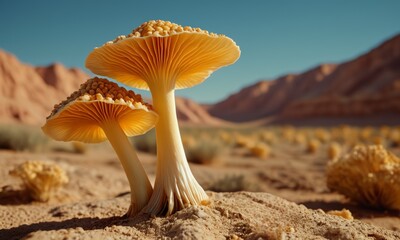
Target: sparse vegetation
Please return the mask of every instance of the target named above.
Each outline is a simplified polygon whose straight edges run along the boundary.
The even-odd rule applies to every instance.
[[[44,150],[48,147],[49,140],[40,130],[40,128],[31,127],[29,126],[19,125],[13,124],[15,125],[0,125],[0,149],[7,149],[17,151],[22,151],[39,152]]]
[[[157,150],[156,141],[155,132],[156,131],[152,130],[145,134],[140,136],[136,136],[133,141],[133,144],[138,151],[154,154],[156,154]]]
[[[309,153],[313,154],[317,152],[320,147],[321,144],[319,140],[315,139],[310,139],[307,143],[306,148],[306,152]]]
[[[219,163],[221,159],[219,157],[223,149],[222,150],[222,145],[218,142],[214,141],[200,140],[195,143],[184,145],[186,154],[186,156],[189,162],[200,164],[207,164],[207,165]]]
[[[336,159],[341,155],[342,149],[339,143],[335,142],[333,142],[329,144],[327,153],[328,155],[328,159],[332,160]]]
[[[257,157],[261,159],[265,159],[269,157],[271,153],[271,149],[267,144],[261,143],[257,143],[254,145],[249,147],[250,154],[253,156]]]
[[[71,145],[72,143],[73,150],[74,152],[79,154],[83,154],[87,152],[88,148],[87,144],[80,142],[72,142]]]
[[[213,183],[209,186],[208,190],[218,192],[228,192],[247,191],[257,191],[259,190],[259,186],[252,182],[250,182],[246,179],[244,175],[227,175],[220,179],[219,179]]]

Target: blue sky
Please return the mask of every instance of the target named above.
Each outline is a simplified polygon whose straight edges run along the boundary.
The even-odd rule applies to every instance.
[[[304,71],[321,63],[331,62],[336,63],[351,59],[367,51],[387,39],[400,32],[400,1],[371,1],[367,0],[349,1],[345,0],[331,1],[324,0],[282,1],[220,1],[216,0],[194,1],[144,1],[110,1],[96,0],[44,1],[0,0],[0,48],[13,53],[23,62],[35,65],[46,65],[52,62],[60,62],[70,67],[74,66],[84,68],[84,62],[87,55],[93,48],[122,34],[127,34],[143,22],[153,19],[169,20],[182,25],[188,25],[227,35],[236,41],[242,52],[241,58],[233,65],[220,69],[202,84],[192,88],[177,91],[177,95],[186,96],[203,103],[212,103],[223,99],[243,87],[265,79],[272,79],[284,74]]]

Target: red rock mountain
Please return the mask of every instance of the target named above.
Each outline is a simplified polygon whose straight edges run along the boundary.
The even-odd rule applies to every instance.
[[[177,115],[179,120],[185,123],[196,124],[219,125],[226,123],[225,121],[212,116],[199,104],[189,99],[184,98],[180,97],[176,97],[176,103]]]
[[[222,101],[209,107],[208,110],[212,115],[226,120],[240,122],[256,120],[269,117],[273,117],[278,121],[314,118],[325,118],[374,117],[378,115],[392,118],[396,116],[400,123],[400,36],[399,34],[369,52],[355,59],[338,65],[324,64],[303,73],[287,75],[274,80],[260,82],[245,88]]]
[[[26,124],[40,125],[44,123],[46,118],[49,114],[54,105],[65,98],[85,80],[89,77],[79,69],[68,69],[60,64],[56,64],[45,67],[36,67],[21,63],[14,55],[0,50],[0,118],[0,122],[6,123],[16,122]]]
[[[12,54],[0,50],[0,123],[18,123],[36,125],[40,125],[44,124],[46,118],[50,113],[54,105],[64,99],[77,89],[82,82],[89,78],[87,74],[81,70],[76,68],[66,68],[61,64],[57,63],[44,67],[36,67],[22,63]],[[222,123],[223,121],[209,115],[201,106],[190,100],[181,98],[176,98],[178,116],[184,123],[205,124],[209,124],[213,125]]]

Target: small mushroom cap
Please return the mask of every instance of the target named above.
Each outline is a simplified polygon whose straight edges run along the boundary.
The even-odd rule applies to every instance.
[[[86,60],[86,67],[96,74],[104,76],[110,77],[130,86],[141,89],[149,89],[150,80],[156,85],[158,81],[172,81],[173,87],[177,89],[187,88],[201,83],[213,72],[220,68],[234,63],[240,56],[240,49],[233,40],[223,35],[218,35],[198,28],[184,27],[167,21],[155,20],[144,23],[127,36],[119,36],[113,41],[108,42],[102,46],[93,50],[88,56]]]
[[[53,111],[42,128],[44,133],[56,140],[63,141],[79,141],[89,143],[97,143],[107,140],[106,134],[101,127],[109,121],[117,121],[127,136],[132,136],[144,134],[149,130],[154,127],[158,119],[158,115],[153,111],[151,105],[144,103],[140,95],[136,94],[132,91],[128,91],[114,83],[105,79],[97,78],[93,78],[82,84],[79,90],[75,92],[66,100],[55,106]]]

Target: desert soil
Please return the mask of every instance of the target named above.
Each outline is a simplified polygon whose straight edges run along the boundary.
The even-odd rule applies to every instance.
[[[224,153],[214,165],[190,164],[191,168],[195,176],[208,192],[212,200],[209,206],[190,207],[167,217],[161,217],[141,215],[131,219],[122,218],[129,205],[129,185],[118,160],[108,144],[92,145],[85,154],[63,152],[41,153],[18,153],[11,151],[0,151],[0,239],[166,239],[362,239],[400,239],[400,212],[368,209],[350,202],[340,195],[329,191],[326,186],[324,173],[326,164],[325,150],[321,149],[315,154],[305,154],[302,146],[282,146],[267,159],[260,159],[248,156],[239,149]],[[17,165],[28,160],[49,160],[57,163],[67,171],[70,182],[47,203],[32,202],[21,188],[19,179],[9,176],[8,172]],[[156,157],[152,154],[140,153],[140,158],[151,180],[154,181]],[[330,210],[341,210],[345,208],[350,210],[356,220],[349,220],[324,213]]]

